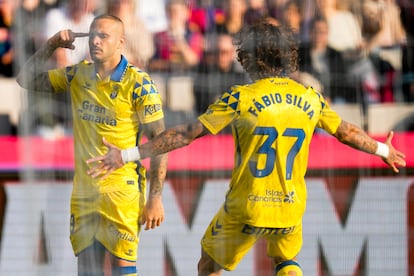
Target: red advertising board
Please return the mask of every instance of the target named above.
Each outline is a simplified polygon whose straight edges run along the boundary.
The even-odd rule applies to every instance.
[[[44,139],[39,137],[24,137],[6,136],[0,138],[0,171],[17,171],[27,168],[42,170],[71,170],[73,166],[73,141],[71,137],[65,137],[53,140]],[[187,147],[175,150],[169,154],[169,171],[212,171],[216,170],[223,171],[231,170],[233,163],[233,152],[234,146],[232,137],[228,135],[220,135],[214,136],[210,135],[200,138]],[[309,170],[333,169],[386,168],[385,164],[380,159],[365,153],[357,151],[340,143],[330,135],[315,135],[310,148],[309,162],[308,166]],[[407,168],[414,168],[414,133],[395,133],[393,143],[396,148],[404,152],[407,156]],[[385,141],[386,136],[374,137],[381,141]]]

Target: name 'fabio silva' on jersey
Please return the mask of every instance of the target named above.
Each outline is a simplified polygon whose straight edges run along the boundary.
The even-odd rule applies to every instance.
[[[304,100],[302,96],[294,95],[288,93],[283,96],[282,94],[278,93],[271,93],[261,97],[261,98],[257,100],[253,100],[253,105],[249,107],[248,112],[257,117],[260,112],[271,105],[284,103],[295,106],[300,109],[306,113],[309,119],[312,119],[314,115],[314,111],[311,105],[308,101]]]

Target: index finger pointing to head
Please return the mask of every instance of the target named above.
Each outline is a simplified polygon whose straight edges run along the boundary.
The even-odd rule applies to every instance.
[[[89,36],[89,33],[77,32],[73,32],[73,36],[76,37],[85,37]]]

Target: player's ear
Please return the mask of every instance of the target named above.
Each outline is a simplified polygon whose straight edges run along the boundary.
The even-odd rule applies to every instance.
[[[118,49],[122,49],[124,45],[125,41],[125,37],[123,36],[121,36],[119,40],[119,42]]]

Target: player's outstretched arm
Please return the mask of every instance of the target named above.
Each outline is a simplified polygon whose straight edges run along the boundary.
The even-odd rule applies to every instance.
[[[106,177],[115,170],[123,166],[125,163],[156,156],[173,150],[179,148],[189,145],[192,141],[209,133],[207,129],[198,121],[185,125],[181,125],[168,129],[141,146],[122,150],[115,146],[104,140],[103,142],[108,148],[107,154],[89,159],[88,158],[87,163],[93,166],[86,172],[91,176],[95,178],[100,176],[104,178]]]
[[[384,162],[396,173],[400,172],[399,171],[398,167],[406,167],[405,154],[395,149],[392,143],[393,133],[391,130],[388,134],[385,143],[380,142],[375,140],[369,136],[366,132],[357,126],[343,120],[334,135],[339,141],[352,147],[359,150],[372,154],[374,154],[381,157]]]
[[[64,30],[55,34],[55,35],[48,39],[47,43],[42,47],[32,56],[28,60],[22,68],[18,75],[16,80],[20,86],[27,89],[47,91],[52,91],[48,76],[46,67],[47,61],[52,55],[56,49],[60,47],[65,48],[74,49],[73,43],[77,37],[84,37],[90,35],[87,33],[76,33],[69,30]]]

